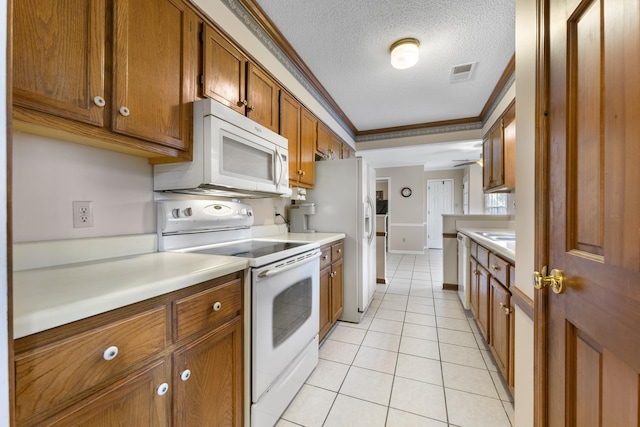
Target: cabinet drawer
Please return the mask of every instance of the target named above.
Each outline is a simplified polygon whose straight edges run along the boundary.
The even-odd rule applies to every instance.
[[[491,275],[497,280],[504,286],[508,288],[510,285],[509,280],[509,267],[510,267],[508,263],[492,253],[489,253],[489,267]]]
[[[332,252],[331,254],[332,250],[331,246],[328,245],[321,248],[320,266],[320,270],[327,266],[331,264]]]
[[[239,278],[174,302],[174,312],[175,316],[174,337],[177,341],[201,331],[210,330],[220,325],[226,320],[236,315],[241,311],[242,303],[242,282]]]
[[[489,250],[485,248],[482,246],[478,245],[477,248],[477,255],[476,260],[477,258],[478,263],[485,267],[486,269],[490,269],[489,260]]]
[[[334,262],[343,258],[344,246],[343,242],[341,242],[331,246],[331,254],[332,262]]]
[[[16,415],[18,422],[36,415],[74,397],[106,380],[110,380],[122,373],[134,364],[164,349],[166,344],[166,306],[162,306],[96,329],[16,356]],[[114,346],[117,347],[117,354],[113,357]]]

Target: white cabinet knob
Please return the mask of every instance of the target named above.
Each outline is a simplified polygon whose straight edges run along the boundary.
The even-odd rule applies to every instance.
[[[182,381],[186,381],[190,378],[191,374],[191,372],[189,369],[185,369],[180,375],[180,377]]]
[[[95,96],[93,99],[95,105],[100,107],[104,107],[106,104],[105,99],[100,96]]]
[[[166,383],[161,383],[157,388],[157,393],[160,397],[161,396],[167,393],[169,388],[169,385]]]
[[[118,352],[118,347],[116,346],[111,346],[104,350],[103,355],[104,360],[108,361],[112,360],[117,356]]]
[[[221,308],[221,303],[219,302],[215,302],[212,307],[214,311],[218,312]]]
[[[123,106],[119,108],[119,111],[122,116],[126,117],[130,115],[130,111],[127,107]]]

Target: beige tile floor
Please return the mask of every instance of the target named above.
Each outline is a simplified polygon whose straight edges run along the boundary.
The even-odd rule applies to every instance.
[[[430,250],[424,255],[389,255],[387,265],[388,285],[378,285],[376,293],[363,321],[357,325],[340,321],[321,345],[319,364],[278,422],[277,427],[302,426],[308,427],[323,426],[409,427],[413,426],[510,427],[513,421],[513,400],[470,313],[464,310],[455,292],[442,290],[442,250]]]

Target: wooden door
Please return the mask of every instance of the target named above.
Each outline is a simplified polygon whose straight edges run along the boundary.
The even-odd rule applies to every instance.
[[[15,104],[63,117],[99,126],[105,123],[104,93],[105,87],[105,0],[81,0],[64,2],[48,0],[25,0],[13,2],[13,92]]]
[[[202,54],[203,81],[202,86],[203,96],[211,98],[244,115],[247,103],[246,94],[246,68],[248,60],[244,54],[227,40],[215,29],[205,24],[204,29],[204,38]]]
[[[329,158],[332,138],[332,133],[330,129],[323,124],[319,122],[318,127],[317,141],[316,150],[325,158]]]
[[[253,64],[249,62],[247,76],[247,98],[248,104],[246,110],[246,116],[275,132],[279,132],[279,88],[275,81],[259,68]]]
[[[492,130],[490,135],[491,153],[490,171],[491,177],[490,181],[491,181],[490,187],[499,187],[504,185],[504,160],[503,155],[504,151],[503,140],[503,119],[500,120]]]
[[[331,291],[331,297],[332,323],[335,323],[343,313],[343,259],[333,263],[332,266]]]
[[[478,317],[478,264],[475,258],[470,257],[470,286],[470,308],[476,320]]]
[[[178,427],[239,427],[243,425],[243,366],[242,317],[237,317],[215,331],[174,352],[173,380],[174,384],[174,425]],[[189,376],[184,372],[189,369]]]
[[[299,155],[300,148],[299,144],[300,138],[300,117],[301,107],[300,103],[287,93],[281,90],[280,99],[280,135],[288,139],[289,169],[290,185],[297,185],[302,175],[302,170],[300,166]]]
[[[539,6],[547,10],[548,28],[548,81],[542,80],[543,90],[548,99],[548,121],[544,124],[548,134],[548,267],[564,270],[566,290],[558,296],[547,289],[536,292],[537,326],[547,328],[546,347],[539,347],[538,367],[548,362],[546,377],[539,378],[537,424],[553,426],[637,426],[640,419],[640,205],[640,84],[637,71],[640,67],[640,0],[591,0],[587,1],[539,0]]]
[[[188,136],[191,125],[189,108],[190,104],[187,74],[190,64],[188,52],[188,40],[196,37],[195,16],[185,4],[177,0],[119,0],[115,2],[114,25],[114,82],[113,119],[112,126],[114,131],[186,151],[189,145]]]
[[[170,381],[166,367],[167,363],[163,359],[147,368],[135,373],[73,406],[59,415],[47,420],[46,425],[58,427],[74,426],[81,427],[143,426],[156,426],[161,427],[170,425],[171,395]],[[158,395],[158,387],[164,383],[169,387],[165,394]]]
[[[301,135],[300,138],[300,150],[299,154],[300,162],[300,168],[303,172],[300,178],[300,183],[313,188],[314,183],[315,165],[315,149],[316,145],[318,124],[317,120],[313,114],[309,112],[306,108],[302,107],[301,111],[300,122]]]

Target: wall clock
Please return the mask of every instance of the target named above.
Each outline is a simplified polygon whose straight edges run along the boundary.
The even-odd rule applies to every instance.
[[[412,191],[409,187],[405,187],[401,189],[401,194],[403,197],[407,197],[411,196],[412,192]]]

